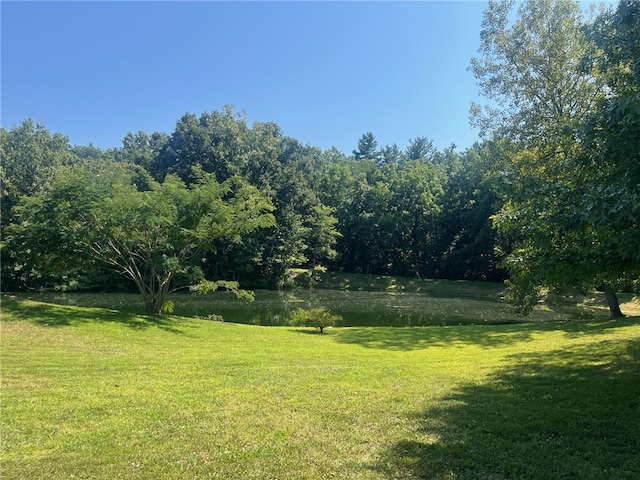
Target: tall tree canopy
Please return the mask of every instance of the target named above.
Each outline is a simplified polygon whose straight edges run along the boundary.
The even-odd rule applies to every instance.
[[[593,68],[606,87],[583,132],[585,149],[580,166],[586,174],[581,194],[583,219],[595,233],[595,241],[602,251],[605,267],[600,274],[605,284],[640,283],[640,51],[640,2],[636,0],[622,0],[616,10],[606,11],[599,16],[589,30],[593,48],[586,60],[587,66]]]
[[[485,185],[474,183],[485,176],[481,161],[470,177],[466,172],[471,163],[452,148],[439,153],[425,137],[417,137],[402,149],[395,144],[379,150],[373,133],[364,134],[358,143],[360,154],[348,156],[335,149],[324,151],[286,136],[274,122],[256,122],[249,126],[246,116],[227,106],[221,111],[181,116],[173,133],[127,133],[121,148],[103,151],[93,146],[70,146],[63,135],[45,133],[44,127],[18,127],[2,133],[0,148],[14,156],[10,161],[21,167],[34,160],[43,161],[35,184],[15,180],[27,187],[2,203],[3,207],[23,202],[9,222],[3,220],[3,228],[13,221],[12,236],[3,235],[2,285],[12,288],[107,289],[136,287],[143,292],[147,279],[164,275],[166,265],[171,264],[171,278],[157,280],[156,284],[172,289],[202,278],[235,280],[250,288],[273,288],[287,284],[290,268],[331,268],[354,272],[458,278],[502,278],[494,263],[461,260],[462,252],[486,252],[485,240],[493,237],[477,234],[489,217],[486,208],[476,209],[470,205],[487,193]],[[163,251],[152,273],[132,274],[105,256],[109,250],[101,246],[102,258],[95,251],[79,248],[92,238],[87,219],[107,219],[115,226],[114,212],[152,233],[154,224],[164,233],[174,223],[187,232],[192,230],[171,213],[196,190],[201,191],[204,177],[228,186],[250,185],[274,207],[272,224],[243,233],[239,242],[233,235],[213,236],[206,242],[187,245],[196,258],[171,250]],[[21,156],[31,156],[31,145],[56,145],[42,150],[42,156],[20,160]],[[42,228],[26,228],[28,216],[36,217]],[[130,241],[142,245],[141,233],[132,228]],[[148,301],[150,311],[161,308],[163,294],[158,301]],[[108,266],[121,272],[119,277],[95,266]],[[162,245],[178,245],[175,235]],[[111,206],[109,211],[97,208],[100,203]],[[461,200],[467,188],[471,201]],[[224,202],[233,197],[233,193],[222,194]],[[102,226],[93,232],[111,233]],[[62,274],[64,269],[74,269],[74,273]],[[460,223],[472,217],[476,222]],[[9,160],[3,173],[9,173]]]
[[[8,131],[0,127],[0,154],[2,161],[0,166],[1,210],[1,215],[0,219],[3,226],[7,225],[11,219],[11,210],[18,202],[20,196],[34,194],[47,185],[50,180],[52,169],[57,166],[71,164],[76,158],[71,149],[68,138],[58,133],[51,133],[43,124],[35,123],[31,120],[27,120],[18,126]]]
[[[356,160],[368,159],[373,160],[377,160],[380,154],[377,149],[378,145],[375,135],[371,132],[366,132],[368,133],[363,134],[359,140],[358,139],[357,150],[352,151]]]
[[[495,174],[502,179],[500,189],[506,202],[495,217],[496,227],[516,241],[507,259],[513,299],[522,312],[527,313],[536,302],[541,288],[561,289],[604,287],[613,317],[622,314],[612,287],[629,277],[629,266],[637,264],[636,217],[629,213],[634,209],[610,205],[613,191],[620,192],[620,178],[629,178],[629,167],[636,159],[624,140],[624,162],[612,162],[606,150],[607,140],[638,134],[632,124],[611,122],[607,117],[620,98],[616,92],[621,76],[613,72],[622,65],[606,53],[609,38],[618,34],[611,28],[617,21],[606,21],[613,14],[605,12],[596,25],[602,42],[601,48],[594,48],[594,34],[589,35],[588,25],[581,20],[579,4],[566,0],[529,1],[521,3],[516,21],[509,26],[509,14],[514,2],[491,2],[486,12],[482,30],[481,59],[472,59],[472,69],[484,94],[496,102],[491,117],[483,116],[476,106],[473,113],[485,132],[502,141],[504,155],[496,164]],[[637,190],[637,182],[622,197],[629,201]],[[631,112],[637,108],[639,98],[633,97],[625,105],[636,105],[625,110]]]
[[[509,22],[516,0],[490,1],[484,15],[481,33],[480,56],[472,59],[470,68],[476,78],[482,94],[494,102],[483,109],[478,105],[472,105],[472,119],[486,138],[505,137],[528,146],[550,144],[550,154],[556,154],[558,148],[571,141],[576,127],[582,124],[589,113],[599,91],[592,74],[579,68],[588,46],[579,3],[571,0],[527,0],[520,3],[515,21]]]
[[[172,290],[201,279],[202,275],[198,268],[203,252],[213,247],[216,239],[225,238],[232,242],[240,242],[244,236],[259,228],[272,226],[271,204],[254,188],[235,176],[219,184],[213,175],[195,170],[193,183],[188,186],[176,176],[170,174],[161,184],[148,177],[139,182],[140,174],[132,175],[129,169],[110,164],[101,168],[94,164],[92,170],[78,167],[58,169],[49,187],[23,200],[15,209],[17,221],[9,228],[10,239],[23,254],[19,268],[36,272],[46,268],[62,271],[98,263],[108,266],[134,282],[142,295],[147,312],[158,314],[167,304],[169,294]]]

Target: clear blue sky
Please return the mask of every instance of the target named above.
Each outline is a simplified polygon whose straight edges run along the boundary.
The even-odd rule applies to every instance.
[[[484,1],[354,2],[1,2],[1,116],[2,126],[8,129],[29,118],[69,137],[72,144],[118,147],[127,132],[172,132],[178,119],[186,112],[197,114],[220,109],[227,103],[247,113],[249,121],[275,121],[285,134],[324,149],[334,146],[350,154],[363,132],[373,131],[380,145],[396,143],[403,149],[411,138],[424,135],[442,149],[454,142],[461,149],[470,146],[478,135],[468,125],[469,102],[478,99],[475,79],[467,69],[471,57],[477,54]]]

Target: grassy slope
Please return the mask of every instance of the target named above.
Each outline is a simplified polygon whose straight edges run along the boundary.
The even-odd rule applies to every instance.
[[[44,478],[145,479],[168,478],[269,479],[514,478],[549,479],[570,478],[593,479],[640,478],[640,323],[637,317],[621,321],[534,323],[519,325],[409,328],[344,328],[320,336],[301,329],[259,327],[171,317],[153,318],[113,310],[5,300],[2,307],[2,478]]]

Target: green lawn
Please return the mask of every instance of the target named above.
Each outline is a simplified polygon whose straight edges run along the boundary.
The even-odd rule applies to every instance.
[[[640,319],[535,322],[521,324],[398,328],[332,328],[322,336],[309,329],[244,325],[177,317],[148,317],[123,309],[73,306],[4,297],[2,305],[1,370],[2,479],[388,479],[640,479]]]

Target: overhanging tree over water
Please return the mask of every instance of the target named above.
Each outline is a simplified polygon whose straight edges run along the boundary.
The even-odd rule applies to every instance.
[[[138,185],[128,170],[112,164],[96,171],[80,168],[70,168],[58,170],[50,187],[24,200],[15,210],[17,221],[9,228],[10,239],[23,254],[20,269],[47,269],[63,271],[93,264],[106,265],[134,282],[142,296],[147,313],[159,314],[170,305],[168,298],[170,292],[203,279],[198,265],[203,252],[213,247],[215,240],[224,238],[232,242],[240,242],[243,236],[259,228],[272,226],[271,204],[253,187],[235,177],[219,184],[211,173],[195,172],[198,180],[188,187],[179,178],[170,175],[160,184],[142,173],[143,183]]]
[[[632,174],[631,164],[638,159],[636,151],[618,152],[617,163],[604,151],[614,137],[624,145],[629,141],[620,137],[622,124],[627,128],[624,137],[637,138],[639,131],[630,116],[638,109],[638,97],[627,96],[626,101],[632,105],[624,122],[617,123],[605,120],[616,100],[616,87],[622,78],[615,74],[633,66],[605,52],[612,35],[620,35],[605,23],[612,13],[603,13],[591,34],[581,16],[579,3],[566,0],[532,0],[521,3],[514,23],[508,20],[514,1],[492,2],[486,10],[482,33],[481,58],[473,59],[471,68],[484,95],[498,103],[485,114],[477,105],[472,110],[476,121],[488,138],[499,140],[509,148],[494,172],[502,178],[501,191],[506,202],[494,218],[498,229],[516,239],[513,249],[507,257],[512,297],[521,312],[526,313],[536,304],[541,287],[563,290],[599,287],[605,288],[612,316],[622,316],[613,287],[637,274],[638,259],[637,226],[637,216],[627,214],[638,209],[632,203],[610,205],[611,195],[622,186],[619,180]],[[625,200],[632,199],[640,184],[629,182]],[[638,9],[638,1],[620,3],[628,10]],[[638,38],[619,45],[632,45],[637,50]],[[598,50],[598,37],[606,44]],[[604,72],[613,73],[608,79]]]

